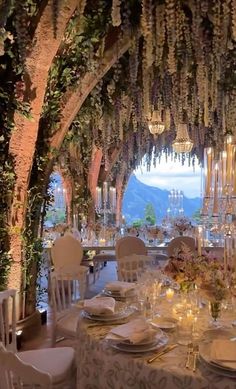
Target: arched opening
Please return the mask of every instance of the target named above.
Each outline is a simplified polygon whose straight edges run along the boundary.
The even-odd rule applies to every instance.
[[[124,194],[122,208],[122,213],[128,225],[137,224],[150,224],[150,221],[146,220],[148,207],[153,215],[152,225],[161,225],[164,219],[168,217],[186,216],[196,223],[200,213],[200,209],[202,205],[202,170],[198,162],[193,165],[193,159],[188,158],[184,161],[180,160],[177,155],[169,155],[162,153],[160,157],[147,166],[147,161],[145,155],[138,167],[134,170],[130,177]]]

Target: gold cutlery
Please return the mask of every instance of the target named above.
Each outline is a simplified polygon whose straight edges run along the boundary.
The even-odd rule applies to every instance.
[[[185,366],[188,369],[190,366],[191,358],[193,355],[194,348],[193,347],[193,343],[189,343],[188,346],[187,354],[187,358]]]
[[[148,359],[147,362],[148,363],[150,364],[163,355],[171,351],[178,346],[176,345],[178,344],[172,344],[174,345],[170,345],[166,347],[161,351],[157,353],[154,357]]]
[[[193,349],[193,367],[192,369],[194,373],[196,371],[196,367],[197,359],[199,355],[199,346],[197,345],[195,345]]]

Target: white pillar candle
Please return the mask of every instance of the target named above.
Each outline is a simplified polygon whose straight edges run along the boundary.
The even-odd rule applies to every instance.
[[[104,182],[103,185],[103,201],[105,205],[108,201],[108,186],[107,182]]]
[[[221,183],[222,189],[222,193],[224,193],[224,189],[226,184],[226,163],[227,155],[226,151],[223,151],[221,154],[221,162],[222,178]]]
[[[233,174],[233,196],[236,197],[236,167],[235,169],[236,165],[236,147],[234,144],[233,153],[233,170],[232,168],[233,172],[232,172]]]
[[[95,204],[97,208],[102,208],[102,204],[101,193],[101,189],[100,187],[96,187],[96,204]]]
[[[226,150],[227,154],[226,167],[226,184],[228,185],[232,185],[232,174],[233,168],[232,164],[233,160],[233,152],[232,137],[233,136],[229,135],[226,140]]]
[[[198,232],[197,243],[198,251],[198,255],[201,256],[202,252],[202,234],[203,230],[202,226],[198,226]]]
[[[208,148],[206,152],[206,167],[205,165],[206,183],[205,194],[208,198],[209,197],[211,193],[211,189],[212,171],[212,166],[213,156],[213,152],[212,148]]]
[[[213,216],[218,216],[218,211],[219,213],[218,206],[218,165],[216,162],[215,166],[215,170],[214,185],[214,191],[213,208],[213,213],[212,211]]]

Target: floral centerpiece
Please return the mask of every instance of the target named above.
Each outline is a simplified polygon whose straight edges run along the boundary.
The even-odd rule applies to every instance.
[[[205,296],[210,300],[220,301],[226,297],[228,292],[227,281],[224,276],[223,262],[211,255],[206,253],[204,253],[200,256],[190,250],[189,247],[182,243],[181,248],[170,258],[165,270],[168,275],[180,284],[181,289],[188,290],[195,286],[201,289]]]
[[[174,219],[173,224],[173,228],[179,235],[183,235],[183,233],[192,227],[191,222],[187,217],[183,216],[182,217],[178,217]]]
[[[146,237],[148,241],[153,241],[157,239],[162,240],[163,240],[163,233],[160,227],[155,226],[153,227],[146,227]]]

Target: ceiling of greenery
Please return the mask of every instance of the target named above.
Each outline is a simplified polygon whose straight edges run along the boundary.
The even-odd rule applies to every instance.
[[[86,72],[96,72],[105,52],[113,43],[116,38],[121,39],[128,31],[130,38],[130,48],[107,73],[90,94],[75,118],[66,136],[63,147],[66,152],[69,142],[77,143],[82,149],[84,136],[91,137],[90,146],[86,143],[87,153],[91,151],[92,143],[103,150],[103,165],[106,169],[115,148],[119,150],[118,163],[123,160],[131,170],[137,166],[144,154],[147,154],[148,164],[151,160],[154,145],[154,161],[163,149],[171,153],[171,145],[176,135],[176,129],[179,123],[187,123],[190,137],[194,143],[192,154],[201,158],[203,149],[206,145],[221,145],[225,131],[235,131],[236,113],[236,0],[97,0],[84,0],[82,5],[70,20],[58,53],[51,67],[40,124],[39,134],[49,139],[57,132],[60,126],[61,113],[66,103],[67,93],[75,90]],[[147,121],[153,110],[157,110],[166,127],[164,133],[159,136],[152,136],[148,130]],[[27,13],[33,18],[37,18],[37,8],[44,2],[27,0]],[[55,34],[57,33],[57,6],[59,0],[53,1]]]

